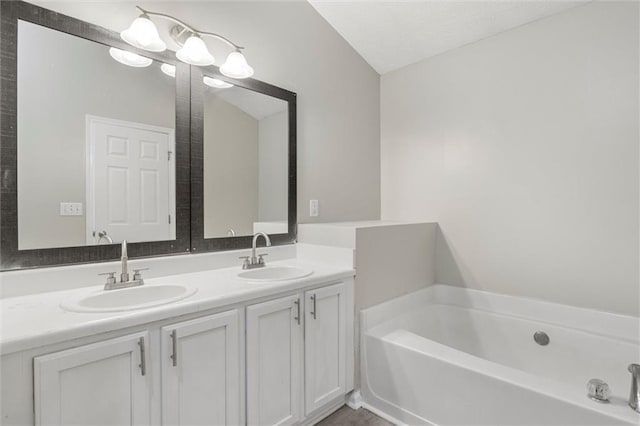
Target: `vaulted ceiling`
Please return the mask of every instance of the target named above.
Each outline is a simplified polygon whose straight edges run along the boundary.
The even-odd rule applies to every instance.
[[[586,1],[568,1],[562,0],[546,1],[500,0],[487,1],[419,0],[387,1],[369,0],[308,0],[311,4],[378,73],[383,74],[416,62],[534,21],[586,3]]]

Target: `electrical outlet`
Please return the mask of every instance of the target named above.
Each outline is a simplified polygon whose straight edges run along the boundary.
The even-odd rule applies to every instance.
[[[60,202],[60,216],[83,216],[83,205],[82,203]]]
[[[315,217],[319,216],[319,201],[317,200],[310,200],[310,215],[311,217]]]

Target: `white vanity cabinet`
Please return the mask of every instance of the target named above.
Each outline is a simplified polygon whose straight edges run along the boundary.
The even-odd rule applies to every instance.
[[[252,425],[290,425],[299,422],[302,417],[302,364],[303,320],[300,294],[293,295],[249,306],[246,311],[247,385],[247,424]]]
[[[347,318],[347,293],[343,282],[247,307],[247,424],[252,425],[290,425],[305,420],[347,393],[347,376],[346,372],[348,323]]]
[[[148,346],[149,336],[147,332],[141,332],[34,358],[34,385],[35,425],[140,425],[149,424],[150,390],[150,383],[148,379]]]
[[[240,424],[241,396],[241,359],[239,310],[229,311],[162,327],[161,332],[162,410],[162,424],[187,426],[204,425],[236,425]]]
[[[305,413],[308,415],[330,402],[337,397],[346,393],[346,376],[345,372],[346,362],[346,299],[345,287],[343,283],[333,285],[306,292],[304,297],[305,303],[305,342],[304,346],[305,360]]]
[[[125,329],[114,328],[101,334],[77,336],[72,339],[3,354],[0,369],[2,380],[0,404],[2,425],[161,425],[165,426],[224,425],[311,425],[343,404],[345,396],[353,387],[353,278],[344,278],[301,288],[289,284],[288,290],[201,311],[194,311],[176,318],[168,316],[149,323],[137,324]]]

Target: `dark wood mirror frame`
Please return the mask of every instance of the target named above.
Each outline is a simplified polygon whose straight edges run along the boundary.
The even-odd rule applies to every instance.
[[[5,270],[34,267],[113,260],[120,257],[120,244],[25,250],[18,250],[17,171],[17,68],[18,20],[25,21],[105,45],[129,50],[158,61],[171,64],[176,66],[175,148],[176,152],[176,240],[129,243],[129,257],[142,257],[190,252],[190,246],[190,66],[177,60],[171,51],[156,53],[136,49],[123,42],[116,32],[21,1],[0,1],[0,90],[1,94],[0,109],[0,269]]]
[[[116,260],[120,257],[120,244],[27,250],[18,250],[17,125],[17,64],[18,20],[25,21],[105,45],[129,50],[158,61],[176,65],[176,110],[175,133],[176,163],[176,240],[167,241],[129,243],[129,258],[238,249],[251,247],[251,236],[204,239],[203,180],[203,104],[204,94],[203,75],[219,78],[241,87],[281,99],[288,103],[289,132],[288,151],[288,233],[270,235],[273,245],[296,243],[297,218],[296,151],[296,93],[253,79],[234,80],[221,75],[217,66],[202,68],[189,66],[177,60],[171,51],[156,53],[137,49],[123,42],[116,32],[21,1],[10,1],[0,1],[0,260],[0,270],[4,270]]]
[[[297,154],[296,93],[251,78],[239,80],[232,79],[221,74],[217,66],[210,66],[201,68],[193,67],[191,75],[191,115],[192,119],[191,136],[191,163],[192,181],[191,192],[192,196],[191,211],[191,252],[198,252],[230,250],[252,247],[252,236],[205,238],[204,225],[204,147],[203,143],[204,135],[204,100],[205,86],[203,82],[203,76],[207,76],[225,81],[240,87],[271,96],[286,101],[288,105],[288,186],[288,233],[270,234],[271,245],[280,245],[296,243],[297,219]],[[264,245],[262,238],[259,242]]]

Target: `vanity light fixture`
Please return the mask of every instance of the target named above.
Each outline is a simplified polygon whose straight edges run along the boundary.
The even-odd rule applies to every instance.
[[[173,65],[165,63],[163,63],[160,68],[163,73],[171,77],[175,78],[176,71],[176,67]]]
[[[121,38],[130,45],[142,49],[156,52],[166,50],[166,45],[160,38],[155,24],[151,21],[150,16],[155,16],[167,19],[177,24],[170,30],[170,35],[181,47],[176,53],[176,57],[183,62],[191,65],[200,66],[212,65],[215,61],[201,37],[211,37],[220,40],[234,49],[220,68],[221,73],[232,78],[240,79],[251,77],[254,71],[248,64],[241,51],[243,47],[239,46],[222,36],[214,33],[197,30],[184,22],[170,15],[146,10],[137,5],[136,7],[142,14],[135,19],[129,28],[121,32]]]
[[[211,87],[221,89],[229,88],[235,86],[232,84],[228,83],[216,78],[212,78],[204,75],[203,79],[203,83],[208,86]]]
[[[238,50],[236,50],[230,54],[224,64],[220,68],[220,72],[225,75],[232,78],[239,79],[247,78],[252,76],[254,72],[253,68],[249,66],[243,54]]]
[[[196,34],[191,34],[180,49],[176,53],[176,57],[180,60],[191,65],[202,66],[206,66],[214,64],[215,58],[211,55],[202,39]]]
[[[135,19],[128,29],[121,32],[120,35],[123,40],[133,46],[142,49],[155,52],[161,52],[166,50],[166,45],[160,37],[156,27],[147,14],[143,12],[139,17]]]
[[[147,67],[151,65],[153,61],[152,59],[141,56],[134,53],[111,47],[109,50],[111,57],[120,63],[128,66],[140,68]]]

